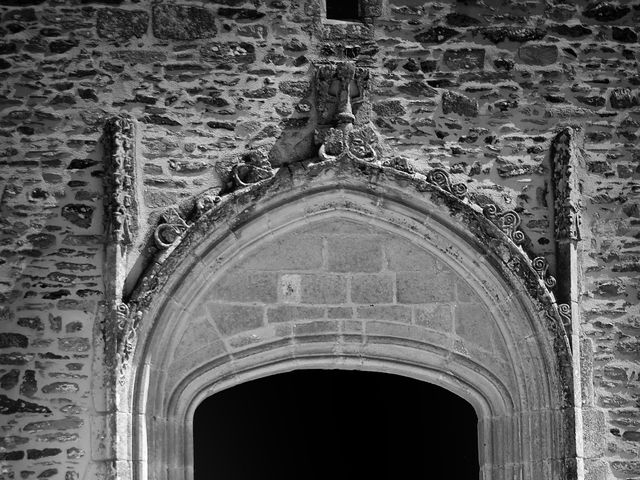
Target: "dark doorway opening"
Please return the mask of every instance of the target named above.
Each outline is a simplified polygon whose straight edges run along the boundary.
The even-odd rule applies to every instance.
[[[328,19],[351,21],[355,21],[359,19],[360,15],[359,10],[359,0],[326,0],[326,15]]]
[[[300,370],[248,382],[213,395],[199,405],[194,416],[195,480],[371,480],[438,479],[475,480],[479,479],[477,432],[477,417],[471,405],[461,398],[440,387],[408,378],[389,374],[355,371],[329,370]]]

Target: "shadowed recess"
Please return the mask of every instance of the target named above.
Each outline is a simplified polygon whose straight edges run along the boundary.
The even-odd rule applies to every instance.
[[[477,416],[471,405],[461,398],[438,386],[396,375],[358,371],[326,370],[300,370],[251,381],[213,395],[198,405],[194,418],[195,480],[303,479],[308,480],[345,479],[440,479],[475,480],[479,479],[477,432]]]
[[[358,0],[326,0],[326,10],[328,19],[343,20],[357,20],[359,17],[359,5]]]

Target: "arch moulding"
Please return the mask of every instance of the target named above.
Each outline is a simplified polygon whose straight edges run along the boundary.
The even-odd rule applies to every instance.
[[[549,286],[545,266],[532,261],[514,241],[521,232],[494,221],[497,214],[472,204],[441,172],[425,178],[351,159],[284,168],[271,178],[232,193],[201,214],[141,278],[129,302],[118,305],[115,332],[106,332],[108,361],[113,365],[111,439],[115,454],[114,474],[123,479],[193,480],[192,418],[195,408],[205,397],[242,382],[295,369],[359,369],[404,375],[439,385],[466,399],[477,411],[482,479],[573,479],[576,470],[571,353],[562,317]],[[346,238],[353,245],[374,245],[379,250],[380,266],[370,269],[330,262]],[[393,294],[388,298],[358,298],[356,282],[389,280]],[[312,298],[310,283],[322,287],[323,278],[333,286],[329,297]],[[334,290],[344,282],[344,294]]]

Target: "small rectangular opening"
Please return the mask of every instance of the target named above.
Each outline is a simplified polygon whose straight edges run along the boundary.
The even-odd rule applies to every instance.
[[[326,18],[328,19],[348,21],[356,21],[360,20],[359,0],[326,0]]]

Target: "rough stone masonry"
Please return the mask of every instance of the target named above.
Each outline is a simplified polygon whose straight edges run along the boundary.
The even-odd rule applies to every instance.
[[[476,203],[519,213],[527,253],[547,258],[553,274],[557,265],[552,188],[551,142],[565,126],[576,132],[581,224],[577,276],[581,328],[585,479],[632,479],[640,477],[640,147],[639,2],[615,1],[415,0],[361,1],[362,18],[348,22],[326,19],[323,0],[159,0],[0,0],[0,479],[90,479],[105,477],[105,459],[111,458],[98,412],[105,411],[102,323],[107,312],[103,279],[106,236],[104,210],[105,149],[102,140],[107,120],[125,113],[135,120],[135,161],[139,216],[130,254],[124,260],[124,296],[135,287],[135,280],[173,233],[165,229],[153,243],[154,230],[174,212],[186,220],[199,194],[214,189],[217,196],[260,180],[272,170],[316,158],[322,144],[330,155],[334,139],[321,128],[325,119],[315,78],[322,64],[348,61],[356,66],[347,89],[355,125],[367,154],[409,172],[424,173],[439,167],[465,186]],[[364,302],[389,279],[364,276],[350,282],[350,292]],[[286,310],[273,309],[272,315],[290,315]]]

